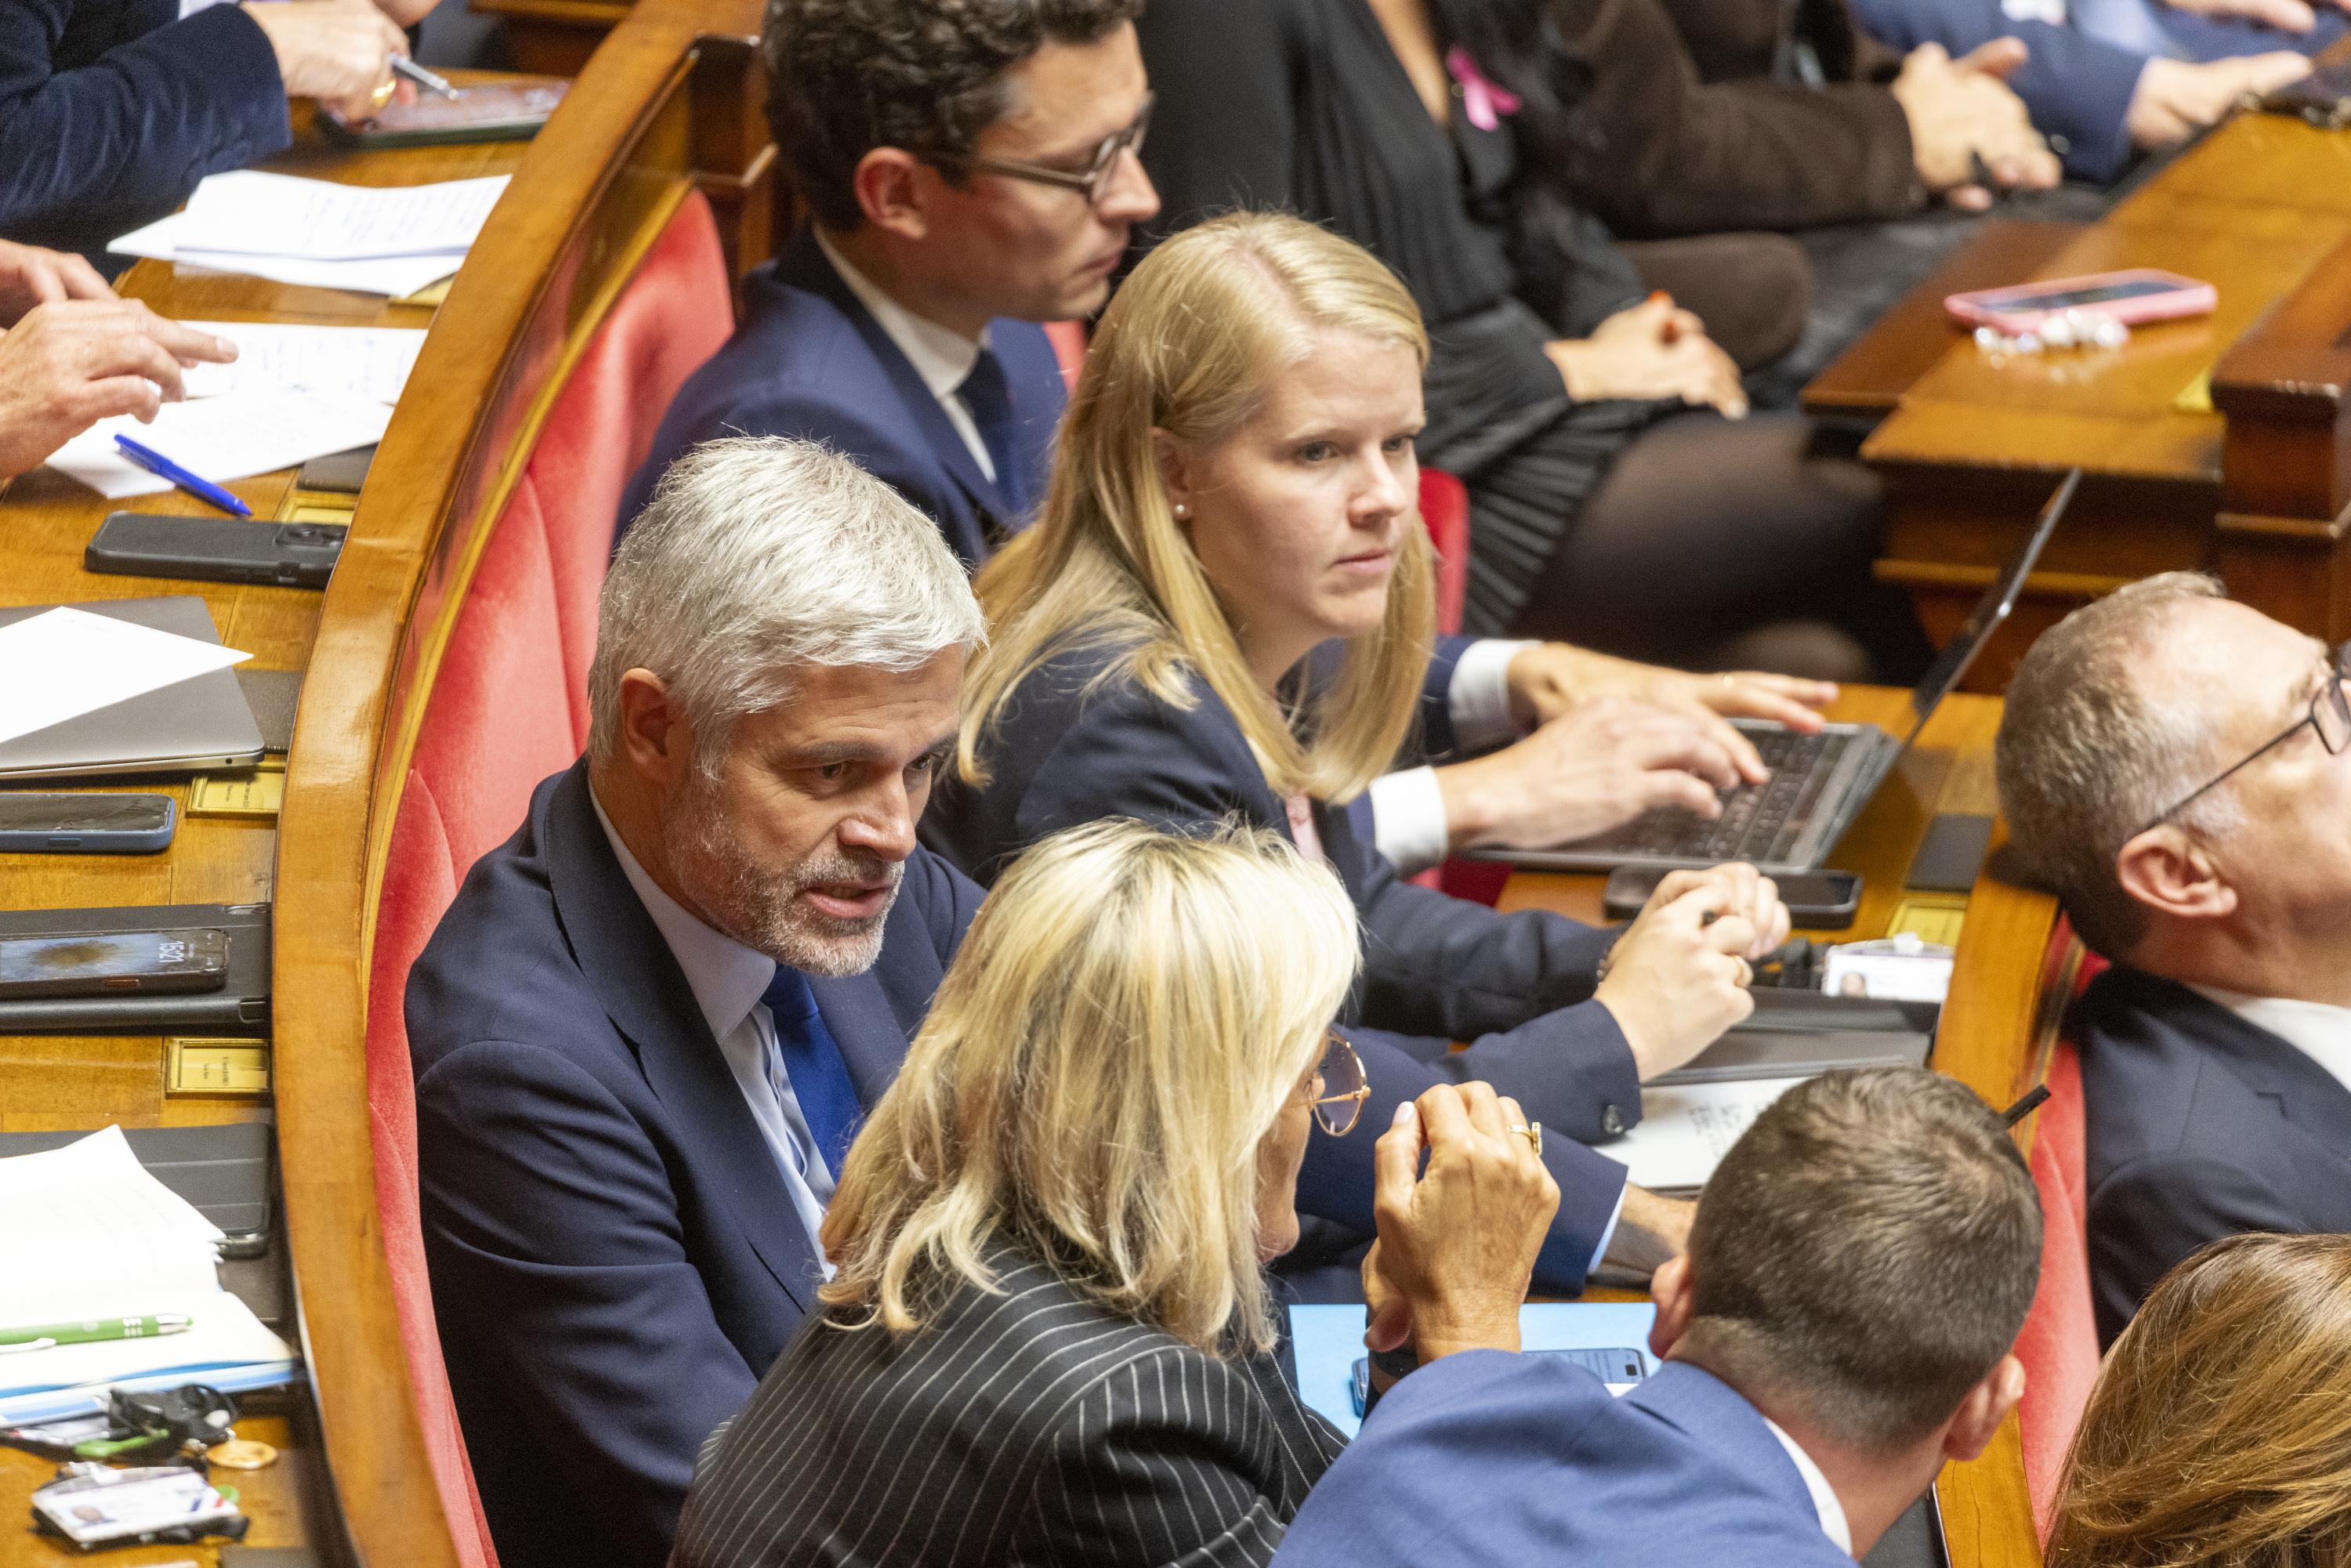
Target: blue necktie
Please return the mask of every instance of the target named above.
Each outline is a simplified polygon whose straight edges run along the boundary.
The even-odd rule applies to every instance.
[[[999,359],[984,346],[957,392],[970,413],[994,466],[998,489],[1016,517],[1026,512],[1028,502],[1025,479],[1017,464],[1014,444],[1016,419],[1008,381]]]
[[[771,1012],[778,1055],[791,1090],[819,1152],[837,1182],[862,1113],[841,1052],[821,1019],[807,978],[794,968],[778,964],[775,977],[761,998]]]

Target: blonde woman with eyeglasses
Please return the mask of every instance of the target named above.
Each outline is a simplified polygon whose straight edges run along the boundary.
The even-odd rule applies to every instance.
[[[1644,1273],[1680,1249],[1688,1206],[1625,1186],[1625,1166],[1581,1145],[1625,1134],[1642,1117],[1641,1082],[1680,1065],[1751,1010],[1750,963],[1784,940],[1788,916],[1771,882],[1745,864],[1676,873],[1621,934],[1534,910],[1505,915],[1404,883],[1359,831],[1347,807],[1390,763],[1412,726],[1432,639],[1431,549],[1415,503],[1425,331],[1410,294],[1362,246],[1293,217],[1238,214],[1177,234],[1142,261],[1103,315],[1073,396],[1043,515],[984,567],[977,584],[991,637],[966,676],[957,777],[941,780],[923,831],[984,883],[1027,844],[1071,825],[1118,815],[1181,829],[1236,815],[1327,863],[1347,889],[1366,944],[1363,982],[1338,1011],[1369,1069],[1374,1118],[1435,1083],[1481,1079],[1520,1100],[1550,1134],[1542,1152],[1564,1192],[1536,1278],[1547,1291],[1573,1294],[1603,1260]],[[1344,1258],[1372,1229],[1373,1170],[1367,1151],[1334,1146],[1311,1151],[1300,1193],[1309,1214],[1328,1222],[1285,1270]]]
[[[1359,1062],[1327,1022],[1355,972],[1353,915],[1336,879],[1270,834],[1233,830],[1189,839],[1111,821],[1050,839],[1010,869],[976,918],[902,1072],[853,1146],[826,1221],[826,1310],[789,1346],[745,1411],[708,1446],[682,1523],[672,1568],[810,1563],[899,1568],[1062,1563],[1104,1568],[1262,1564],[1343,1439],[1293,1394],[1270,1355],[1278,1336],[1263,1265],[1297,1238],[1293,1188],[1309,1140],[1346,1136],[1365,1099]],[[1511,1103],[1477,1085],[1441,1090],[1402,1113],[1377,1143],[1384,1171],[1383,1263],[1427,1354],[1516,1345],[1516,1312],[1555,1193]]]

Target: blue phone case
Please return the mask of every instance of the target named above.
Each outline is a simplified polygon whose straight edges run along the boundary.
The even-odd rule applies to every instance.
[[[164,820],[159,828],[120,829],[64,825],[44,828],[0,830],[0,852],[37,853],[154,853],[167,849],[172,840],[176,826],[176,804],[171,797],[157,795],[144,798],[162,801]]]

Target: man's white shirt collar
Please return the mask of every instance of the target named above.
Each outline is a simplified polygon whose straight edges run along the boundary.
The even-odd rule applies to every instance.
[[[1764,1424],[1789,1456],[1802,1478],[1814,1507],[1823,1532],[1848,1556],[1853,1553],[1853,1542],[1848,1519],[1838,1498],[1824,1473],[1791,1435],[1767,1416]]]
[[[968,376],[982,348],[989,345],[986,329],[978,340],[968,340],[954,330],[908,310],[879,288],[836,249],[819,228],[815,232],[817,245],[841,279],[908,360],[935,398],[943,400],[955,393]]]
[[[643,868],[616,831],[591,789],[590,797],[595,815],[626,877],[674,956],[716,1040],[726,1042],[760,1000],[777,973],[776,960],[714,928],[667,894]]]
[[[2254,997],[2218,988],[2190,984],[2189,988],[2295,1047],[2351,1091],[2351,1008],[2293,998]]]

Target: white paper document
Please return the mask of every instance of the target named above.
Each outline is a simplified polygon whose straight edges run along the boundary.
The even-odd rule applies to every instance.
[[[470,247],[507,184],[510,176],[499,175],[411,186],[376,187],[238,170],[208,177],[200,183],[170,230],[175,250],[334,261],[462,254]]]
[[[199,364],[183,371],[183,387],[189,398],[210,397],[241,390],[293,388],[391,404],[397,402],[426,337],[424,329],[329,327],[296,324],[188,320],[181,325],[232,340],[239,349],[238,360],[228,365]]]
[[[1655,1190],[1691,1189],[1703,1186],[1723,1155],[1765,1108],[1804,1078],[1786,1077],[1719,1082],[1653,1086],[1643,1091],[1644,1119],[1623,1137],[1595,1146],[1597,1152],[1627,1166],[1632,1183]]]
[[[9,1265],[0,1275],[0,1331],[101,1318],[177,1312],[192,1320],[185,1333],[0,1353],[0,1397],[167,1371],[225,1367],[293,1360],[292,1347],[261,1323],[241,1300],[219,1289],[214,1266],[221,1231],[141,1166],[118,1126],[56,1150],[0,1160],[0,1253]]]
[[[124,434],[192,472],[215,483],[271,472],[381,440],[393,411],[381,402],[324,392],[257,386],[164,405],[152,423],[143,424],[129,414],[101,421],[52,455],[48,465],[111,498],[167,492],[172,483],[133,463],[113,443],[116,434]]]
[[[61,607],[0,627],[0,744],[131,698],[245,661],[250,653],[68,607]],[[5,1182],[0,1180],[0,1215],[8,1214]],[[0,1297],[5,1297],[8,1270],[0,1268]],[[11,1248],[0,1240],[0,1260],[11,1257]],[[15,1166],[17,1160],[5,1160],[0,1169]]]
[[[246,171],[208,176],[198,187],[187,208],[111,241],[109,251],[308,286],[395,297],[414,293],[455,272],[508,182],[505,175],[407,187],[364,187]]]

